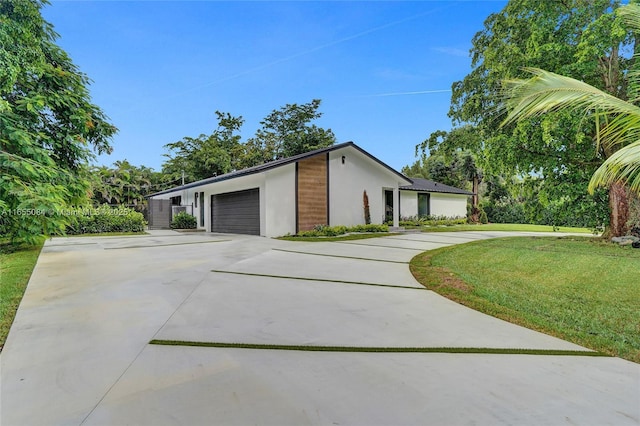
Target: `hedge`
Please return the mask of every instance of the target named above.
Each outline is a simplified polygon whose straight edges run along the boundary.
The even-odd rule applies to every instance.
[[[333,226],[319,225],[315,226],[313,230],[299,232],[296,236],[305,237],[329,237],[343,235],[349,233],[365,233],[388,232],[388,226],[385,224],[370,224],[366,225],[358,225],[351,227],[341,226]]]
[[[86,234],[91,233],[126,232],[143,232],[145,227],[146,223],[142,214],[131,209],[123,207],[119,207],[113,208],[107,205],[103,205],[97,208],[78,209],[73,211],[73,219],[71,224],[67,226],[66,233],[70,235]]]

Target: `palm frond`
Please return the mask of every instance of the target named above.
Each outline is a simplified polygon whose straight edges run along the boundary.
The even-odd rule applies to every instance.
[[[640,32],[640,5],[636,4],[627,4],[627,5],[620,7],[616,9],[616,13],[622,20],[625,26],[630,30],[634,32]]]
[[[603,163],[595,172],[590,181],[588,189],[591,194],[598,187],[607,187],[616,182],[624,182],[631,190],[640,194],[640,140],[637,141],[622,148],[616,152]]]
[[[627,4],[627,5],[617,8],[616,13],[625,27],[636,35],[640,34],[640,5],[636,4]],[[632,64],[627,74],[629,102],[636,104],[640,101],[640,55],[634,53]]]
[[[584,114],[592,114],[601,118],[600,123],[605,123],[598,130],[602,143],[608,148],[625,145],[638,139],[637,134],[640,130],[640,108],[604,92],[583,82],[547,71],[535,68],[525,68],[535,76],[527,80],[509,80],[504,83],[504,105],[510,111],[502,126],[522,119],[540,116],[546,113],[566,109],[572,110]],[[614,117],[608,121],[606,117]]]

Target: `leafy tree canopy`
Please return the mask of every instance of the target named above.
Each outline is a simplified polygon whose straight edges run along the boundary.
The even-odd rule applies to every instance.
[[[164,145],[170,152],[164,155],[169,158],[163,165],[163,172],[169,174],[175,179],[185,172],[185,183],[250,167],[333,145],[337,139],[330,129],[324,129],[310,123],[323,115],[318,110],[321,103],[317,98],[306,104],[288,104],[281,108],[273,111],[263,120],[254,137],[242,142],[239,133],[244,121],[241,116],[237,117],[217,111],[218,127],[211,135],[201,135],[197,138],[185,137],[180,141]]]
[[[114,162],[113,167],[100,166],[91,168],[91,184],[92,200],[94,205],[107,204],[113,205],[118,204],[123,205],[141,210],[146,204],[145,196],[176,185],[180,181],[167,182],[170,177],[145,166],[136,166],[124,160]]]
[[[189,182],[227,173],[241,167],[243,149],[241,145],[239,132],[244,121],[241,116],[235,117],[227,113],[216,111],[218,122],[218,128],[210,135],[203,134],[196,138],[186,137],[179,141],[165,145],[170,153],[164,155],[169,158],[163,165],[163,172],[171,176],[172,180],[180,177],[184,171],[185,181]]]
[[[584,206],[603,200],[601,193],[590,198],[576,195],[586,193],[590,175],[613,153],[598,145],[593,117],[564,110],[515,122],[502,126],[504,97],[502,81],[526,77],[525,67],[536,67],[576,78],[623,99],[628,97],[633,90],[627,83],[626,74],[636,66],[631,54],[634,48],[634,36],[613,11],[619,7],[618,0],[566,0],[562,1],[512,0],[501,11],[486,18],[484,29],[476,34],[472,42],[472,71],[462,80],[452,85],[452,102],[449,114],[457,126],[472,124],[477,130],[482,142],[476,152],[486,173],[496,175],[532,176],[540,180],[539,197],[548,198],[568,195],[557,193],[561,187],[575,195],[574,201],[584,200],[583,206],[573,205],[581,211],[589,211]]]
[[[334,144],[336,140],[335,136],[330,129],[323,129],[308,123],[321,117],[322,113],[318,112],[321,102],[318,98],[302,105],[294,104],[288,104],[281,108],[273,111],[261,122],[262,128],[256,132],[255,140],[261,145],[267,147],[266,151],[272,155],[272,159],[285,158],[313,150],[330,146]]]
[[[38,235],[62,232],[69,220],[62,212],[87,201],[87,165],[94,152],[102,153],[112,151],[109,142],[116,129],[108,120],[100,108],[92,103],[88,90],[89,80],[55,42],[57,37],[51,24],[42,19],[40,9],[47,1],[41,0],[0,1],[0,208],[2,212],[0,220],[0,231],[13,239],[32,240]]]

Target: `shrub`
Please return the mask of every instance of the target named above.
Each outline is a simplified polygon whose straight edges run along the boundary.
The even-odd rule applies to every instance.
[[[296,236],[305,237],[330,237],[343,235],[350,232],[366,233],[364,232],[388,232],[388,226],[384,224],[369,224],[367,225],[357,225],[353,227],[348,227],[340,225],[338,226],[316,225],[313,230],[299,232]]]
[[[480,212],[480,217],[479,219],[482,224],[487,224],[488,222],[488,217],[486,212],[481,207]]]
[[[529,223],[526,217],[526,213],[523,204],[519,203],[487,203],[483,205],[483,209],[486,213],[489,222],[494,223]]]
[[[364,212],[365,224],[369,225],[371,222],[369,199],[365,189],[363,193],[363,200]]]
[[[357,225],[348,229],[349,232],[362,233],[388,232],[388,225],[384,224],[368,224],[364,225]]]
[[[458,217],[436,216],[425,216],[419,217],[413,216],[415,217],[407,217],[403,218],[399,223],[400,226],[412,226],[416,227],[429,226],[450,226],[462,224],[465,224],[467,221],[466,217]]]
[[[142,214],[131,209],[123,207],[113,208],[105,204],[97,208],[78,209],[71,212],[74,217],[71,224],[67,226],[66,233],[70,235],[93,233],[122,232],[143,232],[146,223]]]
[[[197,221],[195,217],[185,212],[181,212],[176,214],[173,219],[170,225],[170,229],[196,229],[197,225]]]

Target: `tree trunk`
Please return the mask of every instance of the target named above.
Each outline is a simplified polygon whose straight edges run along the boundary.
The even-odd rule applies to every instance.
[[[472,193],[473,191],[472,199],[471,222],[474,223],[479,223],[480,221],[479,197],[478,193],[479,189],[479,178],[477,174],[473,176],[472,185]]]
[[[624,184],[617,182],[610,186],[609,191],[610,224],[610,237],[624,236],[628,232],[627,223],[629,219],[629,194],[627,189]]]
[[[479,210],[479,194],[478,196],[479,188],[479,179],[478,175],[474,175],[472,185],[472,190],[473,194],[472,199],[472,204],[474,208],[474,209]]]

